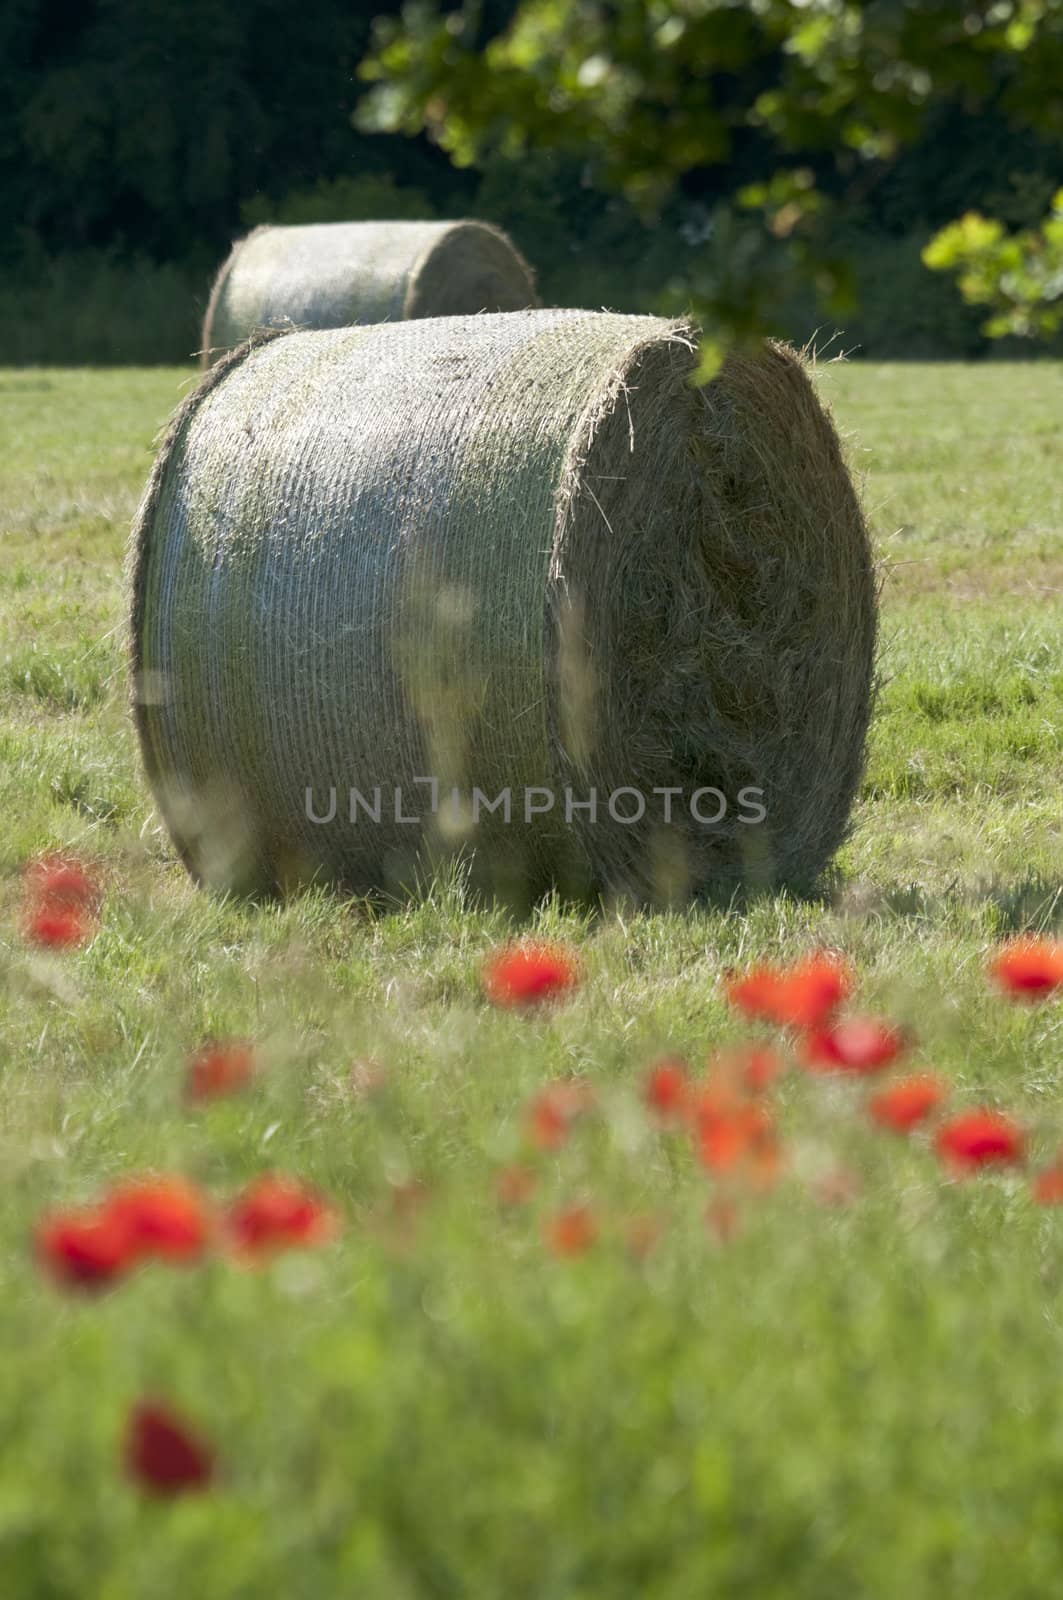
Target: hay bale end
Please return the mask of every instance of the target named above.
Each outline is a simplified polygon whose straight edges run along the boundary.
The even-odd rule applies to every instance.
[[[533,272],[504,232],[477,220],[436,222],[369,222],[260,227],[237,243],[215,279],[203,326],[200,358],[204,366],[262,328],[317,329],[439,316],[518,310],[537,305]]]

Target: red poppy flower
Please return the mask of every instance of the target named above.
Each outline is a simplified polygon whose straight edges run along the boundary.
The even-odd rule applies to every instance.
[[[780,988],[781,974],[778,968],[766,965],[752,969],[741,977],[731,974],[725,975],[724,984],[726,996],[731,1004],[751,1018],[774,1021]]]
[[[596,1243],[598,1230],[592,1214],[586,1205],[577,1205],[561,1211],[548,1218],[544,1226],[546,1244],[553,1254],[566,1257],[573,1257],[584,1253]]]
[[[154,1256],[171,1261],[189,1261],[202,1256],[210,1240],[211,1218],[208,1205],[199,1190],[185,1179],[176,1176],[145,1177],[116,1187],[105,1202],[102,1215],[126,1231],[132,1250],[142,1255]]]
[[[727,1059],[716,1058],[706,1079],[693,1089],[688,1104],[689,1120],[697,1133],[714,1123],[726,1120],[744,1111],[750,1103],[750,1097]]]
[[[92,932],[101,897],[98,881],[85,865],[73,858],[60,855],[48,855],[27,865],[24,878],[25,896],[23,912],[24,932],[30,941],[45,948],[62,949],[71,948],[84,942]]]
[[[540,1149],[557,1150],[566,1142],[573,1123],[588,1109],[593,1098],[587,1085],[577,1080],[569,1080],[548,1085],[536,1095],[530,1104],[527,1115],[529,1133],[532,1140]]]
[[[686,1062],[679,1056],[666,1056],[657,1061],[648,1071],[644,1085],[644,1100],[649,1110],[662,1119],[672,1118],[683,1113],[687,1106],[691,1086]]]
[[[338,1215],[317,1193],[294,1178],[281,1175],[265,1174],[253,1182],[233,1203],[227,1219],[227,1230],[234,1246],[239,1252],[252,1257],[265,1255],[281,1249],[314,1247],[328,1242],[338,1233]]]
[[[527,1204],[533,1197],[536,1185],[536,1177],[533,1171],[527,1167],[519,1164],[514,1164],[500,1170],[496,1175],[495,1182],[496,1197],[501,1205],[508,1207],[517,1207]]]
[[[781,1162],[781,1155],[773,1118],[762,1103],[749,1103],[717,1115],[700,1115],[698,1131],[698,1154],[703,1164],[716,1175],[735,1175],[757,1188],[769,1188],[777,1178]]]
[[[698,1138],[700,1158],[705,1166],[716,1172],[726,1172],[732,1170],[745,1156],[749,1142],[749,1133],[744,1110],[729,1115],[701,1119]]]
[[[831,953],[819,952],[806,960],[789,968],[763,966],[740,978],[728,978],[726,985],[728,1000],[748,1016],[798,1028],[814,1028],[822,1025],[848,996],[852,987],[852,975],[847,965]]]
[[[1063,943],[1030,937],[1013,940],[999,952],[990,964],[990,973],[1000,986],[1013,997],[1030,1000],[1036,1000],[1063,986]]]
[[[728,1078],[745,1094],[758,1095],[768,1090],[785,1071],[785,1060],[770,1044],[739,1045],[722,1051],[710,1061],[710,1077]]]
[[[137,1250],[123,1222],[99,1208],[59,1213],[44,1219],[36,1231],[36,1249],[39,1260],[62,1286],[91,1290],[102,1289],[123,1275],[136,1260]]]
[[[30,862],[25,869],[25,883],[27,894],[33,899],[39,901],[47,900],[56,905],[75,906],[89,911],[97,906],[100,896],[99,880],[83,863],[72,857],[59,854],[50,854]]]
[[[30,942],[44,948],[57,949],[67,949],[76,947],[86,942],[92,928],[91,922],[79,908],[43,904],[29,909],[24,920],[25,935]]]
[[[839,957],[821,951],[784,974],[781,991],[777,1003],[777,1019],[780,1023],[798,1028],[815,1028],[821,1026],[851,993],[853,981],[850,969]]]
[[[785,1064],[782,1057],[769,1046],[749,1047],[745,1055],[743,1066],[743,1077],[747,1087],[753,1093],[761,1093],[770,1088],[784,1072]]]
[[[1063,1163],[1057,1162],[1036,1175],[1033,1185],[1033,1196],[1037,1204],[1045,1206],[1053,1206],[1063,1204]]]
[[[760,1092],[782,1065],[775,1053],[760,1046],[749,1048],[739,1046],[719,1052],[709,1061],[707,1077],[692,1090],[688,1103],[688,1118],[698,1133],[719,1124],[751,1117],[750,1127],[757,1120],[770,1121],[770,1114],[760,1098]]]
[[[828,1029],[812,1031],[803,1041],[801,1055],[806,1065],[815,1071],[847,1071],[864,1074],[877,1072],[891,1065],[907,1048],[906,1036],[899,1028],[875,1018],[855,1017],[836,1021]]]
[[[127,1424],[124,1446],[125,1465],[128,1475],[150,1494],[166,1496],[205,1489],[214,1477],[215,1461],[213,1449],[181,1418],[164,1402],[142,1401],[132,1408]]]
[[[528,940],[504,947],[488,958],[484,965],[482,979],[487,998],[496,1005],[507,1008],[528,1007],[557,998],[576,987],[580,978],[579,961],[573,951],[560,943],[540,940]]]
[[[249,1042],[236,1040],[227,1042],[208,1041],[191,1057],[186,1078],[186,1097],[191,1101],[203,1101],[236,1093],[250,1083],[256,1071],[256,1060],[254,1048]]]
[[[936,1138],[936,1147],[941,1158],[960,1172],[970,1172],[990,1164],[1014,1164],[1023,1161],[1025,1150],[1025,1135],[1016,1123],[1006,1115],[992,1110],[978,1109],[959,1115],[941,1127]]]
[[[901,1134],[907,1133],[927,1119],[945,1099],[948,1093],[946,1085],[937,1077],[927,1074],[909,1077],[896,1082],[872,1096],[868,1102],[869,1115],[881,1126]]]

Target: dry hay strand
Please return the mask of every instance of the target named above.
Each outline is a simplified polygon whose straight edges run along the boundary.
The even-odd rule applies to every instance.
[[[196,878],[218,886],[280,885],[315,874],[359,892],[410,885],[422,864],[458,850],[471,859],[477,884],[507,898],[527,898],[547,887],[668,902],[738,882],[813,884],[844,837],[862,767],[872,694],[877,598],[868,534],[834,429],[796,352],[779,344],[731,357],[713,383],[694,387],[695,329],[656,318],[572,311],[531,311],[295,334],[247,344],[210,372],[173,419],[135,524],[131,550],[134,709],[146,774],[177,846]],[[688,800],[700,788],[721,790],[729,809],[714,826],[694,819]],[[645,814],[629,824],[608,814],[607,797],[623,787],[646,797]],[[473,788],[493,800],[509,788],[513,811],[472,814]],[[765,821],[742,821],[741,790],[762,789]],[[528,815],[525,795],[542,787],[557,796],[552,809]],[[565,807],[565,788],[578,803],[597,791],[598,813]],[[379,821],[347,802],[352,788],[380,810]],[[639,810],[630,794],[616,803],[625,816]]]
[[[505,233],[489,224],[469,220],[438,222],[372,222],[260,227],[236,243],[214,282],[202,332],[201,360],[204,366],[261,328],[314,329],[492,311],[518,310],[537,305],[534,274]]]

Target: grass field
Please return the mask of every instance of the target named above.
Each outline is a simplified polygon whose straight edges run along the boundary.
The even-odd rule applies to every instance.
[[[488,1009],[478,989],[481,958],[510,931],[499,913],[465,911],[453,884],[387,916],[316,890],[278,907],[222,903],[195,890],[175,863],[139,778],[125,700],[121,565],[128,522],[150,463],[152,437],[191,379],[183,369],[0,373],[0,801],[0,1060],[2,1064],[0,1573],[16,1600],[178,1600],[536,1596],[548,1600],[997,1596],[1037,1598],[1058,1592],[1063,1540],[1063,1212],[1034,1205],[1023,1173],[949,1182],[926,1144],[871,1131],[858,1084],[788,1074],[776,1096],[788,1167],[774,1191],[742,1203],[736,1234],[722,1243],[703,1217],[712,1185],[683,1143],[651,1128],[638,1099],[646,1060],[668,1047],[699,1063],[720,1044],[752,1036],[721,995],[721,970],[833,943],[860,973],[859,1003],[915,1029],[913,1061],[950,1079],[954,1105],[1001,1104],[1028,1126],[1035,1165],[1063,1142],[1063,1011],[1008,1004],[985,981],[986,955],[1011,931],[1063,927],[1063,368],[1044,365],[826,366],[819,379],[850,442],[885,562],[881,687],[863,793],[834,891],[820,903],[764,898],[742,913],[577,915],[549,904],[532,925],[581,947],[587,978],[573,1000],[540,1017]],[[102,1297],[63,1293],[36,1266],[29,1238],[42,1211],[91,1199],[118,1176],[148,1168],[182,1171],[222,1198],[268,1167],[315,1183],[343,1212],[342,1239],[251,1272],[224,1259],[175,1271],[150,1266]],[[129,1407],[141,1394],[163,1395],[215,1442],[220,1474],[209,1492],[156,1504],[122,1476],[119,1443]],[[98,935],[64,957],[35,953],[18,931],[22,862],[52,846],[72,846],[101,863],[107,897]],[[521,1151],[524,1103],[544,1082],[576,1072],[590,1080],[599,1106],[556,1155],[534,1157],[539,1186],[530,1205],[500,1209],[494,1176]],[[191,1111],[180,1096],[187,1054],[209,1034],[260,1039],[265,1067],[248,1093]],[[574,1200],[590,1204],[602,1230],[595,1248],[566,1260],[543,1248],[542,1219]],[[651,1215],[664,1231],[643,1261],[623,1244],[631,1220]],[[371,1056],[387,1070],[376,1094],[355,1091],[350,1065]]]

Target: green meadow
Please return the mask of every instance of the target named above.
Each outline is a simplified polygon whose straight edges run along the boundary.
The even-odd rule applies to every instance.
[[[601,914],[544,903],[526,928],[578,946],[585,980],[572,999],[534,1016],[490,1009],[479,989],[482,958],[515,931],[501,911],[467,907],[457,875],[390,910],[313,888],[283,903],[226,902],[195,889],[177,862],[139,774],[125,684],[123,551],[158,429],[194,379],[189,368],[0,371],[0,1289],[0,1573],[11,1600],[344,1600],[492,1600],[692,1600],[696,1596],[936,1600],[961,1593],[1038,1600],[1059,1591],[1063,1538],[1063,1210],[1037,1206],[1021,1170],[952,1181],[922,1134],[905,1141],[870,1126],[861,1083],[788,1072],[775,1096],[786,1167],[770,1193],[739,1196],[735,1230],[722,1240],[704,1218],[718,1186],[682,1138],[656,1128],[640,1100],[647,1061],[678,1050],[698,1069],[718,1047],[760,1036],[725,1003],[722,971],[833,945],[860,975],[855,1005],[913,1030],[912,1066],[947,1078],[953,1107],[1000,1106],[1027,1127],[1033,1168],[1063,1144],[1063,1009],[1008,1002],[986,980],[987,957],[1010,933],[1063,928],[1063,366],[1031,364],[821,364],[817,381],[847,439],[883,567],[880,679],[865,781],[835,879],[815,901],[768,895],[731,909]],[[40,1269],[31,1239],[41,1213],[90,1201],[118,1178],[145,1170],[183,1172],[221,1203],[261,1171],[290,1172],[319,1187],[343,1215],[341,1238],[252,1271],[222,1256],[183,1269],[149,1265],[103,1295],[64,1291]],[[159,1503],[122,1473],[124,1418],[141,1395],[163,1396],[214,1442],[219,1470],[209,1490]],[[60,955],[31,948],[19,928],[23,862],[60,846],[96,862],[106,891],[99,931],[83,949]],[[207,1036],[257,1040],[263,1069],[245,1093],[194,1108],[181,1097],[187,1056]],[[557,1153],[526,1152],[525,1105],[544,1083],[584,1077],[596,1104]],[[588,1205],[600,1232],[585,1254],[560,1259],[544,1245],[544,1221],[572,1203]],[[499,1206],[497,1171],[526,1158],[538,1181],[527,1205]],[[647,1217],[660,1236],[643,1257],[628,1236]],[[375,1060],[384,1082],[367,1094],[351,1065]]]

